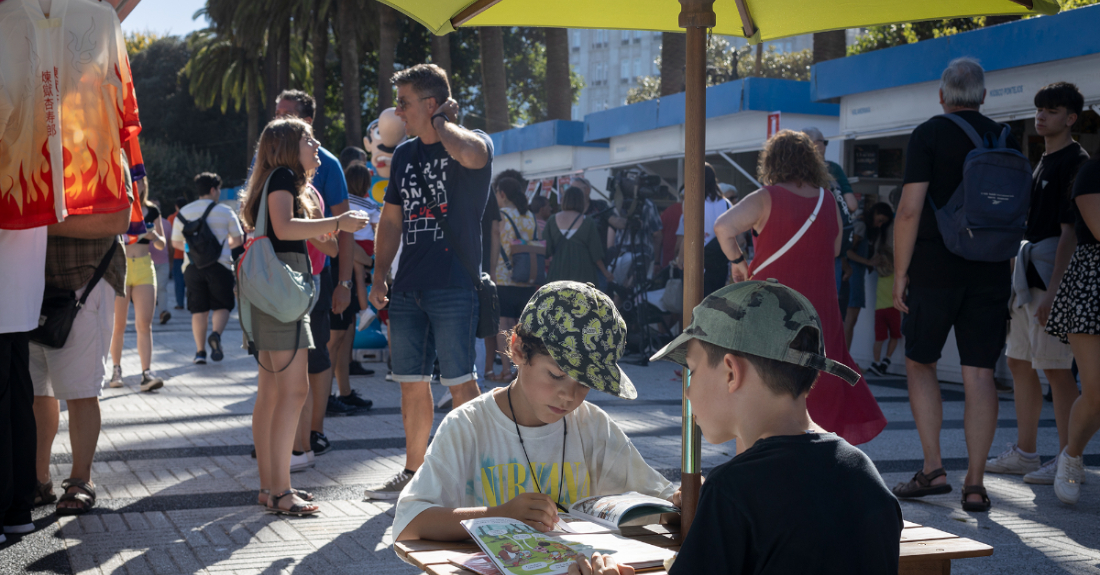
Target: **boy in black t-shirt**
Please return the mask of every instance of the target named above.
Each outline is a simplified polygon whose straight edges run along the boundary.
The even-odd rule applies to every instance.
[[[1073,208],[1070,193],[1078,169],[1089,157],[1080,144],[1072,139],[1071,130],[1083,109],[1084,98],[1075,85],[1059,81],[1043,88],[1034,96],[1036,132],[1045,138],[1045,152],[1033,173],[1030,203],[1024,242],[1018,253],[1012,279],[1013,294],[1009,306],[1011,318],[1005,355],[1012,374],[1018,434],[1017,443],[986,463],[987,473],[1024,474],[1024,482],[1032,484],[1054,484],[1057,456],[1041,466],[1037,446],[1038,425],[1043,402],[1038,370],[1043,370],[1051,386],[1060,450],[1066,446],[1068,422],[1072,405],[1077,396],[1076,380],[1071,371],[1073,356],[1070,346],[1044,331],[1056,293],[1076,246]]]
[[[824,357],[820,318],[806,297],[774,280],[741,282],[716,291],[694,308],[692,324],[676,339],[651,358],[672,360],[691,369],[690,399],[704,437],[714,445],[737,438],[739,455],[710,472],[702,489],[695,519],[669,574],[682,575],[760,573],[898,573],[902,519],[900,507],[867,456],[841,438],[818,427],[807,414],[806,398],[821,370],[855,384],[859,377],[855,371]],[[633,573],[629,568],[618,569],[609,557],[593,556],[593,567],[584,559],[570,573]]]

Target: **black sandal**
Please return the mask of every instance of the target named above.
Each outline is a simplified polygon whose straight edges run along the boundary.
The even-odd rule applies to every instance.
[[[62,487],[65,492],[58,500],[55,513],[60,516],[64,516],[81,515],[87,513],[90,509],[94,507],[96,500],[96,492],[94,487],[91,482],[87,482],[74,478],[69,478],[62,482]],[[59,503],[73,501],[80,503],[80,507],[61,507]],[[69,489],[74,487],[84,492],[69,492]]]
[[[964,511],[973,512],[987,512],[991,507],[991,501],[988,496],[986,489],[982,486],[964,486],[962,492],[962,507]],[[977,494],[981,496],[982,502],[969,502],[966,497],[972,494]]]
[[[50,481],[43,483],[36,481],[33,504],[36,507],[52,503],[57,501],[57,497],[53,492],[53,483]]]
[[[901,498],[912,498],[921,497],[929,495],[946,494],[952,491],[951,485],[947,483],[940,485],[932,485],[932,481],[942,476],[946,476],[945,470],[941,467],[925,475],[922,470],[918,470],[914,476],[909,482],[897,484],[892,490],[895,496]]]
[[[289,489],[277,495],[269,495],[267,509],[268,513],[279,515],[290,515],[302,517],[312,515],[319,512],[319,508],[314,505],[304,505],[294,504],[288,509],[282,509],[278,507],[278,501],[285,497],[297,495],[293,489]]]
[[[291,491],[301,499],[307,502],[314,502],[314,495],[310,492],[295,489],[291,487]],[[260,489],[259,491],[260,495],[266,495],[270,499],[270,489]],[[259,504],[261,505],[266,507],[266,504]]]

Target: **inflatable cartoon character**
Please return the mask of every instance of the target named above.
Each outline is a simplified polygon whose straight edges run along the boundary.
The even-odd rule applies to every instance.
[[[379,117],[369,124],[363,140],[364,146],[371,154],[371,161],[375,174],[372,181],[370,197],[380,204],[383,202],[384,194],[390,175],[390,166],[394,149],[407,139],[404,123],[395,113],[395,108],[391,107],[383,110]]]

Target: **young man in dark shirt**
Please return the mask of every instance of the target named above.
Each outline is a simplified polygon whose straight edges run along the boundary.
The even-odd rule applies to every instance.
[[[955,331],[966,397],[965,427],[968,453],[968,471],[963,483],[963,510],[987,511],[991,505],[983,485],[985,465],[997,426],[998,400],[992,373],[1006,341],[1007,309],[1010,292],[1010,262],[981,262],[967,260],[947,250],[928,200],[939,208],[946,204],[961,183],[966,155],[976,147],[963,130],[948,118],[934,117],[914,129],[907,148],[904,184],[895,222],[895,260],[894,307],[907,314],[901,330],[905,338],[906,369],[911,407],[923,450],[924,465],[909,482],[898,484],[892,491],[899,497],[918,497],[951,492],[941,460],[939,437],[942,420],[942,403],[936,366],[952,327]],[[1005,128],[977,111],[985,99],[984,72],[977,62],[966,57],[953,60],[941,75],[940,101],[944,114],[954,114],[970,124],[980,135],[998,137]],[[1006,145],[1019,150],[1019,145],[1010,134]]]
[[[719,444],[736,438],[740,454],[707,474],[692,528],[668,574],[673,575],[764,573],[898,573],[902,520],[900,505],[884,484],[869,457],[837,435],[823,431],[810,419],[806,406],[807,394],[822,370],[854,384],[860,376],[855,371],[824,357],[819,315],[803,295],[773,280],[743,282],[722,288],[705,298],[693,311],[693,321],[681,335],[651,358],[671,360],[692,370],[688,393],[700,428],[708,443]],[[597,556],[595,570],[583,559],[570,573],[615,573],[611,558]]]
[[[1070,410],[1078,394],[1075,379],[1071,371],[1073,356],[1070,346],[1044,331],[1054,298],[1077,244],[1073,228],[1074,218],[1070,194],[1075,177],[1080,167],[1089,157],[1082,147],[1072,139],[1071,130],[1083,109],[1084,98],[1075,85],[1059,81],[1043,88],[1035,96],[1035,129],[1045,140],[1045,152],[1034,172],[1025,240],[1017,256],[1013,276],[1013,295],[1010,304],[1011,319],[1006,353],[1008,366],[1013,374],[1018,441],[1003,453],[987,462],[986,470],[991,473],[1024,474],[1024,482],[1053,485],[1057,466],[1057,456],[1041,466],[1037,450],[1038,425],[1043,402],[1038,370],[1042,369],[1051,386],[1060,450],[1066,446]]]

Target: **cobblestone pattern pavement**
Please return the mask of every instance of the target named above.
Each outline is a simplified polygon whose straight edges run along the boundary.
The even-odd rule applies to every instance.
[[[0,546],[0,573],[148,574],[205,573],[417,573],[392,553],[392,504],[361,499],[363,486],[388,477],[403,467],[403,436],[398,385],[383,381],[384,364],[367,364],[380,374],[352,379],[352,385],[376,407],[365,414],[326,419],[326,431],[336,449],[317,459],[316,468],[292,476],[295,487],[315,491],[323,512],[317,517],[287,519],[264,514],[256,502],[258,479],[251,449],[250,417],[255,391],[256,363],[234,344],[241,336],[235,318],[225,336],[226,360],[201,366],[189,363],[194,353],[187,314],[155,327],[154,369],[167,379],[165,388],[153,393],[138,393],[139,369],[132,325],[128,329],[123,364],[126,388],[103,390],[103,427],[93,472],[100,496],[95,510],[86,516],[57,518],[49,506],[35,510],[37,532]],[[994,545],[993,557],[954,562],[955,573],[1100,573],[1100,439],[1094,439],[1085,453],[1090,476],[1076,509],[1059,503],[1051,487],[1025,485],[1019,476],[988,476],[986,484],[995,506],[989,514],[967,514],[960,510],[958,495],[966,467],[961,386],[944,384],[943,455],[955,493],[901,504],[906,519]],[[618,421],[651,465],[677,481],[680,461],[680,384],[674,365],[660,362],[646,367],[626,367],[642,398],[631,403],[592,392],[589,397]],[[890,422],[881,436],[861,447],[872,457],[889,486],[908,479],[920,465],[920,447],[902,378],[873,379],[872,388]],[[71,457],[64,412],[50,471],[58,484],[67,474]],[[1011,395],[1002,395],[995,453],[1016,438]],[[1049,403],[1043,409],[1039,450],[1045,458],[1056,455],[1058,444]],[[703,444],[703,471],[728,460],[734,446]]]

